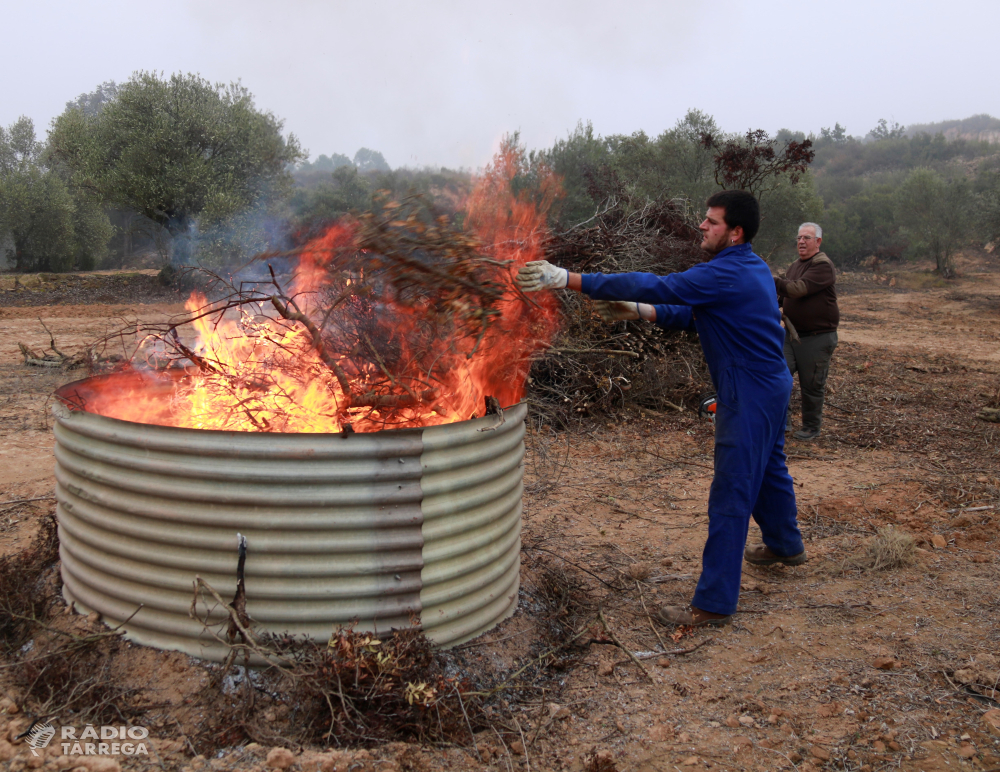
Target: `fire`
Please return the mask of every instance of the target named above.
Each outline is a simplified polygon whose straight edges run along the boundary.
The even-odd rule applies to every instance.
[[[434,327],[434,318],[445,311],[476,320],[476,312],[458,292],[443,298],[415,300],[391,293],[356,304],[360,334],[355,345],[370,346],[369,363],[361,366],[350,351],[332,351],[307,318],[331,283],[328,256],[353,243],[357,225],[337,223],[303,249],[284,300],[272,300],[268,314],[254,313],[252,305],[220,309],[195,292],[185,306],[192,320],[182,337],[173,341],[199,367],[186,378],[173,378],[166,400],[143,393],[143,388],[102,392],[85,409],[125,420],[198,429],[303,433],[342,431],[346,425],[359,432],[450,423],[483,414],[485,397],[495,397],[501,406],[515,404],[523,398],[532,357],[549,345],[557,325],[557,304],[551,295],[527,302],[514,290],[513,276],[525,262],[542,258],[546,212],[560,192],[557,177],[543,169],[535,201],[511,191],[522,157],[514,144],[507,144],[477,180],[466,204],[466,226],[492,260],[506,262],[501,284],[505,289],[491,310],[496,314],[480,335],[458,334]],[[161,350],[164,341],[150,339],[148,350]],[[337,279],[349,287],[351,276]]]

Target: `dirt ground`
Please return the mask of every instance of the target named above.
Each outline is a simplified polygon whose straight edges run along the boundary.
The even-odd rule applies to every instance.
[[[1000,425],[976,418],[980,407],[996,404],[1000,372],[1000,259],[980,253],[959,261],[960,278],[944,283],[922,266],[888,267],[888,275],[846,274],[840,278],[842,319],[821,438],[810,443],[791,440],[787,449],[809,560],[803,567],[744,568],[741,604],[734,623],[718,630],[669,630],[652,624],[648,613],[661,604],[689,602],[699,572],[712,463],[713,427],[689,411],[599,418],[568,434],[530,426],[524,504],[521,600],[518,613],[489,633],[447,655],[448,662],[478,683],[501,683],[528,665],[528,674],[482,709],[492,726],[477,724],[476,744],[431,746],[399,742],[360,748],[306,747],[281,740],[280,724],[294,706],[278,705],[263,715],[277,729],[253,743],[198,752],[202,729],[221,719],[224,706],[210,669],[184,656],[122,644],[129,688],[143,692],[148,707],[142,719],[156,750],[148,759],[117,758],[122,769],[261,770],[268,767],[349,772],[455,769],[657,772],[671,770],[998,770],[1000,757]],[[15,555],[28,544],[43,516],[54,511],[53,442],[48,407],[52,390],[76,375],[22,364],[17,342],[42,350],[49,344],[40,316],[63,351],[72,351],[127,316],[161,317],[181,310],[180,299],[156,295],[154,303],[94,301],[95,290],[48,302],[58,290],[35,287],[29,303],[4,284],[0,290],[0,555]],[[74,768],[55,745],[37,759],[15,738],[35,716],[8,664],[0,663],[0,759],[10,770]],[[913,535],[912,564],[882,571],[864,568],[869,547],[877,533]],[[102,631],[99,621],[64,615],[79,635]],[[118,769],[91,758],[87,770]]]

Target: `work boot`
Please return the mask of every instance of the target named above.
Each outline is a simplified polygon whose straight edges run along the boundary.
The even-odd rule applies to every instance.
[[[692,627],[711,626],[723,626],[731,621],[733,615],[722,615],[689,606],[663,606],[652,615],[653,619],[664,626],[688,626]]]
[[[792,435],[795,439],[802,440],[812,440],[816,438],[820,435],[820,429],[818,428],[813,429],[807,428],[803,428]]]
[[[799,554],[791,556],[779,556],[763,543],[752,547],[748,546],[745,550],[744,557],[747,562],[754,565],[765,566],[772,565],[779,562],[790,566],[800,565],[806,562],[807,558],[804,550]]]

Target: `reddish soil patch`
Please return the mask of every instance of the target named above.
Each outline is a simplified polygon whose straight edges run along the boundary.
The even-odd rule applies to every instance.
[[[810,561],[801,567],[745,568],[737,622],[721,630],[672,632],[653,625],[647,613],[660,603],[688,602],[699,573],[712,461],[712,427],[688,411],[667,416],[631,413],[567,434],[534,429],[529,434],[524,511],[522,598],[518,613],[489,634],[447,655],[451,666],[482,685],[497,684],[527,664],[527,672],[485,706],[494,725],[478,733],[476,747],[430,747],[401,743],[360,748],[302,747],[293,742],[296,705],[261,703],[256,742],[194,756],[210,729],[219,737],[234,696],[211,680],[218,671],[181,655],[120,643],[125,686],[146,691],[144,719],[158,751],[146,761],[119,759],[123,768],[258,770],[283,761],[271,747],[289,748],[292,769],[380,770],[482,769],[591,772],[714,769],[984,770],[1000,767],[1000,735],[990,730],[990,711],[1000,707],[1000,508],[999,426],[976,418],[1000,387],[1000,290],[993,263],[982,257],[961,264],[963,277],[942,287],[920,270],[896,271],[896,281],[849,275],[843,279],[842,322],[823,434],[813,443],[791,442],[788,449]],[[24,367],[15,343],[42,348],[49,342],[35,319],[40,313],[65,351],[100,333],[117,315],[167,315],[179,307],[87,305],[0,308],[0,502],[51,496],[54,483],[48,394],[74,374]],[[888,527],[914,535],[918,545],[911,566],[867,572],[855,564],[879,529]],[[0,555],[22,550],[53,501],[0,504]],[[0,740],[0,755],[13,771],[37,764],[24,745]],[[84,636],[104,631],[99,621],[66,615],[52,625]],[[6,667],[0,673],[6,708],[20,705],[20,688]],[[0,736],[9,739],[29,723],[22,712],[0,717]],[[51,748],[41,759],[44,769],[66,768],[70,761]],[[614,640],[642,661],[643,671]],[[558,645],[579,632],[578,644]]]

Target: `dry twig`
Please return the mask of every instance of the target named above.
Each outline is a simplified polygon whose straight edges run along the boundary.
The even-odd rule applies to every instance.
[[[621,642],[610,628],[603,614],[603,610],[598,610],[598,619],[605,631],[614,643],[638,666],[640,670],[650,681],[654,680],[652,676],[641,661],[627,648]]]

